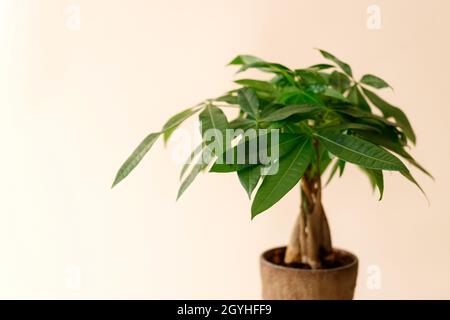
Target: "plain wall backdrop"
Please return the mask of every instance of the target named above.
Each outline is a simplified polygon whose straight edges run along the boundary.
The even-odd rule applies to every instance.
[[[158,130],[169,116],[206,98],[219,95],[232,87],[236,69],[224,65],[236,55],[245,52],[297,68],[324,61],[314,48],[324,48],[350,64],[357,76],[371,72],[387,80],[395,89],[380,94],[406,111],[417,133],[418,143],[411,153],[437,177],[435,182],[413,169],[430,198],[431,206],[417,189],[398,174],[386,175],[384,199],[379,203],[364,174],[349,165],[343,177],[335,181],[324,190],[324,203],[330,222],[335,245],[355,252],[361,258],[356,298],[450,298],[450,189],[449,66],[450,2],[445,0],[411,1],[353,0],[334,1],[266,0],[116,1],[110,0],[4,1],[0,2],[0,150],[0,298],[260,298],[258,256],[263,250],[286,243],[298,210],[299,192],[295,189],[277,205],[251,221],[250,204],[235,175],[204,175],[199,177],[179,201],[175,203],[180,166],[171,159],[176,140],[165,150],[162,142],[158,142],[136,170],[116,188],[110,189],[116,170],[146,134]],[[380,29],[373,29],[373,14],[371,4],[381,11]],[[196,121],[188,121],[185,127],[192,131]]]

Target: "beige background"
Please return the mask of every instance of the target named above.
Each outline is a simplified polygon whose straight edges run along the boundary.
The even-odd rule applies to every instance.
[[[361,263],[356,298],[450,298],[449,113],[448,100],[450,46],[448,42],[450,2],[445,0],[411,1],[287,1],[211,1],[114,1],[110,0],[36,1],[0,1],[1,38],[0,63],[0,141],[1,145],[0,214],[0,298],[259,298],[258,254],[263,250],[286,242],[297,211],[298,193],[294,191],[268,212],[250,222],[250,204],[234,175],[207,175],[200,177],[178,202],[174,202],[178,185],[178,167],[172,160],[171,147],[167,151],[159,141],[135,173],[113,191],[109,188],[117,168],[140,140],[149,132],[158,130],[168,116],[207,97],[215,96],[233,87],[234,70],[224,66],[237,53],[249,53],[299,67],[322,61],[314,47],[327,49],[351,64],[358,76],[370,72],[382,76],[395,87],[395,93],[387,92],[383,95],[406,110],[417,132],[419,145],[412,152],[437,177],[435,182],[414,171],[430,197],[430,207],[415,187],[398,175],[387,175],[385,200],[378,202],[365,177],[357,169],[350,169],[325,190],[325,203],[336,245],[358,253]],[[367,29],[367,7],[375,3],[381,10],[381,30]],[[67,7],[73,3],[80,8],[80,29],[72,31]],[[374,279],[381,281],[378,290],[369,285]]]

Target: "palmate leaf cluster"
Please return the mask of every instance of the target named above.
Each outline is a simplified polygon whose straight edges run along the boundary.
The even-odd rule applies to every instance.
[[[300,69],[290,69],[283,65],[266,61],[250,55],[239,55],[229,63],[239,67],[239,73],[253,68],[273,76],[268,80],[249,79],[245,78],[235,81],[239,87],[217,98],[209,99],[170,118],[159,132],[149,134],[135,150],[118,171],[113,186],[126,177],[136,166],[161,135],[166,142],[173,132],[188,118],[198,114],[202,133],[209,129],[215,129],[223,132],[227,129],[279,129],[279,147],[280,155],[277,174],[261,176],[261,164],[246,165],[220,164],[212,158],[210,162],[202,161],[191,163],[193,159],[201,157],[203,152],[209,150],[206,140],[193,151],[181,173],[182,182],[178,194],[178,198],[202,171],[221,172],[236,172],[239,180],[250,198],[253,194],[252,218],[274,205],[306,175],[322,174],[330,167],[328,181],[337,174],[342,175],[348,162],[359,166],[378,190],[381,200],[384,188],[383,171],[397,171],[420,188],[405,164],[409,164],[431,176],[406,150],[416,142],[416,137],[408,118],[402,110],[381,98],[374,90],[390,88],[389,84],[379,77],[369,74],[363,75],[359,81],[354,78],[351,67],[328,52],[319,50],[327,62]],[[222,108],[234,107],[239,109],[239,116],[229,121]]]

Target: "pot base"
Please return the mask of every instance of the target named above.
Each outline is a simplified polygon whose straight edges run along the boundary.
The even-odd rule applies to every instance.
[[[339,257],[333,264],[324,269],[310,269],[303,265],[299,265],[295,267],[285,265],[283,261],[285,247],[279,247],[267,251],[262,254],[260,260],[262,284],[262,293],[263,299],[274,300],[274,299],[293,300],[327,299],[334,300],[348,300],[353,299],[356,282],[358,267],[358,260],[356,256],[351,253],[344,250],[334,249],[336,256]]]

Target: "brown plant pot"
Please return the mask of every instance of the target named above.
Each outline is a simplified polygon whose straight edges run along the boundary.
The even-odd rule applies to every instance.
[[[268,300],[310,300],[314,299],[337,300],[349,300],[353,299],[358,269],[358,260],[356,256],[349,252],[338,249],[333,250],[343,263],[339,266],[331,268],[319,269],[314,270],[310,269],[289,267],[282,264],[283,258],[286,247],[279,247],[267,251],[262,254],[260,258],[260,262],[262,283],[262,298]]]

